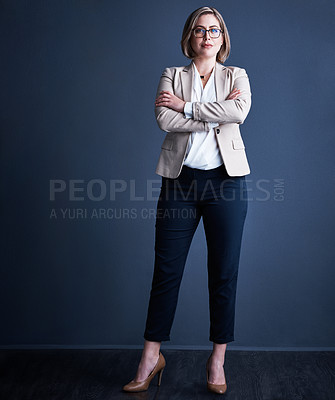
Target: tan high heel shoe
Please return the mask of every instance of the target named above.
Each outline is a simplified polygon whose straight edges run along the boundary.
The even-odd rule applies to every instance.
[[[137,382],[133,380],[124,386],[123,385],[123,390],[129,392],[137,392],[146,391],[155,375],[158,374],[158,386],[160,386],[162,377],[162,374],[166,364],[165,358],[161,352],[159,352],[159,357],[157,362],[154,368],[148,376],[144,381]]]
[[[209,360],[212,355],[213,354],[211,354],[207,361],[206,366],[206,367],[207,387],[209,391],[220,394],[224,394],[225,393],[227,389],[227,385],[226,383],[222,385],[223,384],[217,384],[209,383],[208,378],[209,380],[209,373],[208,366]]]

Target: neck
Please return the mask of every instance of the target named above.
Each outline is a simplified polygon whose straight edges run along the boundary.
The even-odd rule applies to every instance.
[[[207,74],[212,71],[212,70],[215,66],[216,60],[216,58],[212,59],[214,58],[208,59],[209,58],[204,59],[195,58],[193,61],[200,75],[204,75]]]

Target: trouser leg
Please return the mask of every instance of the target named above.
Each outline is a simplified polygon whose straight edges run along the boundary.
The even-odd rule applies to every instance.
[[[155,262],[147,316],[144,338],[151,341],[166,341],[170,340],[170,332],[174,318],[178,299],[179,290],[190,245],[200,219],[200,214],[196,202],[191,199],[187,200],[183,199],[183,194],[175,190],[174,180],[169,180],[163,179],[163,183],[161,192],[157,207],[157,213],[155,233]],[[183,189],[188,188],[188,182],[182,181]]]
[[[203,205],[202,211],[208,251],[208,281],[209,297],[210,319],[210,333],[209,340],[218,343],[227,343],[234,340],[235,306],[238,271],[239,264],[241,243],[244,224],[247,212],[247,191],[245,177],[230,177],[221,182],[219,191],[218,189],[218,180],[213,180],[216,192],[216,198],[205,201]]]

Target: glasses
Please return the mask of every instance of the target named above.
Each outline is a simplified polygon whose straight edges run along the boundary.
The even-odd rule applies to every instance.
[[[212,38],[218,38],[222,32],[221,29],[216,28],[212,28],[207,30],[202,28],[194,28],[193,31],[195,37],[200,38],[204,37],[206,34],[206,32],[209,32],[209,36]]]

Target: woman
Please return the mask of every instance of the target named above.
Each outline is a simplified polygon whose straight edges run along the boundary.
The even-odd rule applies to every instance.
[[[161,76],[155,102],[155,113],[159,127],[167,133],[163,143],[156,171],[162,178],[162,185],[157,207],[155,241],[155,264],[144,336],[145,342],[136,377],[122,389],[133,392],[146,390],[157,373],[159,386],[166,362],[160,350],[161,341],[170,340],[170,332],[177,304],[178,294],[188,251],[199,221],[203,218],[208,251],[208,279],[210,314],[210,331],[209,340],[213,342],[213,350],[206,364],[207,388],[215,393],[225,393],[227,386],[223,367],[227,343],[234,340],[235,301],[240,249],[245,218],[247,213],[247,191],[245,177],[250,171],[239,126],[245,119],[251,107],[251,96],[249,80],[245,70],[237,67],[227,67],[223,65],[230,52],[230,41],[228,32],[222,16],[215,8],[201,7],[193,12],[185,23],[181,44],[184,55],[192,60],[188,66],[166,68]]]

